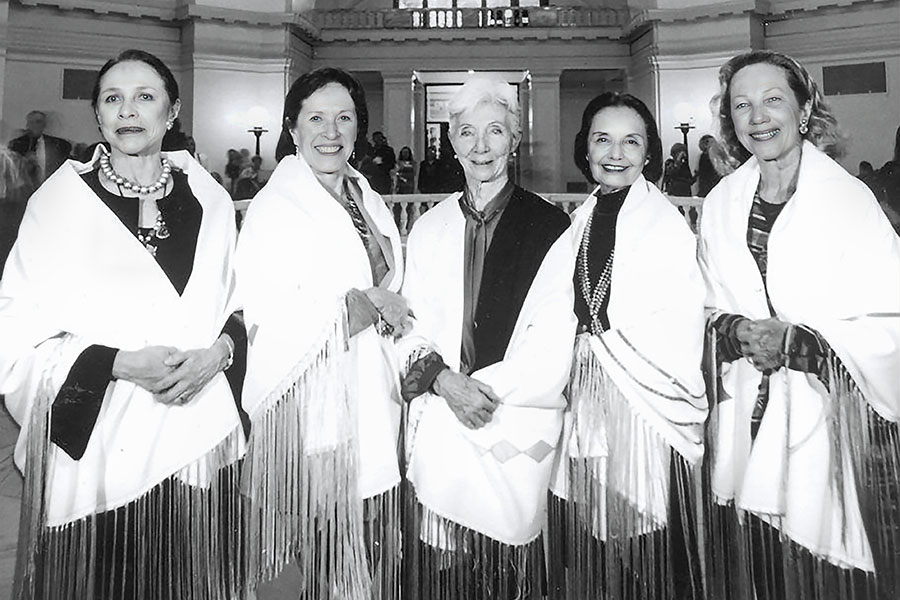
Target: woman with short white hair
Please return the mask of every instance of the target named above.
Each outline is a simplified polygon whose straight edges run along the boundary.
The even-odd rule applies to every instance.
[[[416,316],[413,332],[402,341],[409,365],[401,392],[410,405],[406,432],[410,512],[403,560],[409,560],[405,588],[415,598],[524,598],[541,592],[543,555],[541,533],[551,468],[559,441],[565,402],[561,394],[568,376],[576,323],[570,277],[574,264],[567,246],[556,242],[570,225],[567,215],[538,196],[514,184],[509,177],[508,160],[520,141],[519,108],[515,88],[496,75],[476,75],[463,85],[449,103],[451,142],[465,173],[465,186],[420,218],[410,236],[403,292]]]

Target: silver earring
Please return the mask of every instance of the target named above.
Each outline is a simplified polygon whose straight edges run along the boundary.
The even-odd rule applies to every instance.
[[[808,126],[807,124],[808,122],[806,118],[805,118],[801,120],[799,128],[799,134],[804,135],[808,133]]]
[[[171,130],[173,126],[173,122],[172,121],[168,121],[166,127],[167,130]]]

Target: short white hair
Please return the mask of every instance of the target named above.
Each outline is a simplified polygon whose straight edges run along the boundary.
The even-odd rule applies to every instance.
[[[464,112],[482,103],[493,103],[501,106],[508,112],[508,120],[512,134],[518,137],[521,133],[520,121],[521,113],[516,89],[497,73],[475,73],[453,94],[448,103],[448,108],[451,130],[455,129],[459,116]]]

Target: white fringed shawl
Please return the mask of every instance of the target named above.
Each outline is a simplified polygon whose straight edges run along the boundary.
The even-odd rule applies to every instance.
[[[472,377],[490,385],[503,401],[488,425],[475,431],[463,426],[440,397],[427,393],[412,401],[407,444],[411,454],[407,475],[421,504],[436,515],[508,545],[523,545],[540,535],[551,468],[558,447],[565,401],[561,394],[569,372],[575,324],[571,279],[573,259],[565,231],[545,256],[522,307],[503,360],[472,373]],[[426,345],[437,350],[452,369],[459,369],[462,327],[465,220],[458,202],[459,194],[451,195],[418,220],[408,242],[407,276],[403,291],[417,317],[413,334],[403,342],[409,351]]]
[[[25,473],[15,589],[16,598],[30,598],[39,590],[48,599],[91,597],[113,581],[135,586],[136,593],[150,597],[224,598],[238,588],[241,575],[231,560],[239,545],[236,535],[242,518],[238,504],[236,463],[244,451],[244,438],[232,393],[224,374],[219,373],[185,406],[167,406],[156,402],[148,391],[122,379],[110,382],[83,456],[75,461],[48,440],[52,403],[76,358],[92,343],[132,351],[151,345],[170,345],[183,349],[206,348],[216,340],[232,309],[234,211],[227,193],[185,151],[168,154],[172,164],[186,172],[190,188],[204,210],[190,279],[180,297],[157,262],[80,177],[92,165],[68,161],[32,196],[0,286],[0,387],[12,415],[22,426],[16,450],[16,463]],[[134,560],[133,570],[115,564]]]
[[[235,239],[234,212],[227,194],[185,151],[167,154],[173,165],[187,172],[189,185],[204,211],[191,278],[180,297],[156,261],[79,177],[92,167],[90,163],[67,162],[32,196],[0,287],[0,389],[14,418],[23,426],[16,449],[16,464],[23,469],[30,457],[25,453],[38,382],[46,375],[50,380],[50,402],[64,381],[72,364],[83,350],[94,343],[132,351],[155,343],[184,349],[205,348],[215,341],[232,310],[230,299],[234,283],[231,262]],[[83,457],[76,461],[54,446],[49,446],[46,494],[47,526],[59,525],[127,504],[184,467],[197,461],[240,427],[232,392],[221,372],[186,406],[166,406],[156,402],[148,391],[121,379],[110,384]],[[204,483],[210,474],[201,469],[188,476],[188,483]]]
[[[666,524],[668,508],[669,456],[672,448],[689,464],[697,464],[703,456],[702,429],[707,407],[700,367],[703,344],[703,282],[696,261],[696,242],[683,218],[657,188],[640,176],[633,184],[618,215],[608,315],[612,328],[599,336],[586,336],[579,344],[589,344],[589,348],[578,347],[570,397],[568,455],[573,458],[610,457],[603,485],[608,486],[657,527]],[[577,254],[588,218],[597,203],[593,193],[573,215],[571,251]],[[558,476],[553,492],[565,496],[564,482]],[[579,373],[579,367],[586,369],[591,359],[598,365],[589,372]],[[596,525],[605,531],[603,522]],[[565,467],[557,475],[565,475]]]
[[[778,318],[789,323],[806,324],[822,334],[854,380],[865,406],[894,424],[900,415],[900,241],[866,186],[808,142],[804,142],[796,192],[785,206],[771,231],[768,244],[768,291]],[[837,473],[859,474],[860,465],[851,459],[853,449],[864,452],[861,438],[840,444],[843,403],[861,403],[849,396],[834,400],[813,375],[782,369],[770,376],[770,403],[751,447],[750,422],[760,375],[746,359],[722,367],[723,398],[717,408],[712,486],[717,500],[760,515],[817,556],[841,566],[873,571],[871,550],[863,528],[853,476],[837,477]],[[748,217],[760,175],[757,159],[753,158],[724,180],[706,198],[701,229],[702,263],[709,290],[707,302],[714,318],[719,312],[738,313],[755,320],[770,317],[761,276],[746,243]]]
[[[392,342],[379,337],[372,326],[348,340],[344,296],[352,288],[363,290],[373,285],[369,257],[347,211],[323,188],[304,159],[294,155],[283,158],[264,189],[254,198],[241,231],[237,260],[239,286],[250,342],[243,402],[253,422],[243,485],[260,520],[253,520],[248,534],[251,540],[251,578],[272,578],[298,551],[308,586],[317,586],[323,598],[333,592],[326,577],[347,579],[334,585],[367,590],[361,531],[362,500],[396,487],[400,480],[396,447],[400,415],[397,362]],[[402,282],[402,247],[391,213],[361,175],[350,170],[363,192],[362,210],[368,214],[378,233],[389,238],[395,263],[382,285],[395,292]],[[319,572],[326,551],[338,560]],[[334,523],[328,537],[319,537],[329,526]]]

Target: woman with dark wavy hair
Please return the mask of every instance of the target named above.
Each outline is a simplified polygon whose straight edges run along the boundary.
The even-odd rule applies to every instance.
[[[900,242],[868,188],[833,160],[841,151],[843,138],[812,77],[795,59],[777,52],[756,51],[734,57],[720,69],[719,121],[725,150],[743,164],[711,191],[705,202],[701,231],[701,261],[708,288],[710,351],[706,360],[714,399],[709,429],[711,497],[714,501],[710,571],[718,585],[714,597],[758,598],[896,598],[900,592],[895,581],[900,571],[900,432],[900,388],[897,384],[900,342]]]
[[[399,471],[396,452],[400,415],[398,372],[393,341],[408,324],[408,308],[397,292],[403,279],[403,254],[391,211],[362,175],[349,164],[356,145],[366,138],[367,114],[363,88],[351,74],[335,68],[321,68],[298,77],[285,98],[283,129],[276,153],[279,162],[267,184],[253,199],[241,232],[236,261],[239,288],[250,339],[244,398],[253,423],[243,477],[252,505],[247,529],[248,575],[251,589],[275,577],[291,562],[300,597],[313,599],[346,598],[397,599],[399,591]]]
[[[643,102],[631,95],[608,92],[595,97],[586,107],[574,147],[575,163],[596,188],[574,215],[570,236],[572,253],[577,257],[572,278],[579,327],[569,388],[565,453],[559,465],[550,514],[551,540],[565,544],[549,553],[553,598],[690,599],[703,597],[693,509],[696,505],[693,489],[703,452],[702,433],[707,407],[700,367],[703,337],[703,282],[696,260],[696,242],[682,215],[652,182],[658,181],[662,167],[661,143],[654,118]]]

